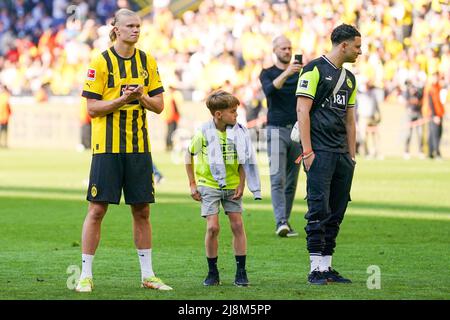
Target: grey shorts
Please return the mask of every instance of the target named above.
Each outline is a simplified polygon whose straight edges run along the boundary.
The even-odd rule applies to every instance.
[[[235,200],[231,199],[236,191],[232,189],[216,189],[204,186],[198,186],[198,190],[200,194],[202,199],[201,212],[201,216],[204,217],[211,215],[219,214],[219,207],[221,202],[225,212],[226,215],[230,212],[242,212],[242,198]]]

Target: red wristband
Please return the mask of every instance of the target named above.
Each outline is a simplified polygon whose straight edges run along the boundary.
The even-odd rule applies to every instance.
[[[294,162],[297,164],[299,164],[302,160],[307,158],[311,156],[314,153],[313,150],[309,150],[308,152],[304,152],[301,154],[300,155]]]

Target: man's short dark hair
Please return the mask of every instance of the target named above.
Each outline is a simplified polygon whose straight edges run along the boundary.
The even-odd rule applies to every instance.
[[[351,25],[346,24],[342,24],[340,25],[334,29],[331,35],[331,40],[333,45],[338,45],[344,41],[349,40],[354,40],[355,37],[361,37],[360,33],[356,28]]]

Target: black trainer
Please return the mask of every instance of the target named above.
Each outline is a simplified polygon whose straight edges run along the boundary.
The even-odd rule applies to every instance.
[[[317,270],[313,270],[308,276],[308,281],[310,284],[317,285],[326,285],[327,283],[327,278],[323,271],[321,272]]]
[[[243,286],[245,287],[249,285],[249,280],[248,282],[247,274],[245,269],[241,270],[237,270],[234,283],[237,286]]]
[[[343,283],[351,283],[353,282],[349,279],[345,278],[339,274],[340,273],[330,267],[329,270],[324,272],[328,282]]]
[[[220,285],[220,281],[219,274],[218,272],[213,272],[209,271],[207,276],[203,283],[204,286],[216,286]]]

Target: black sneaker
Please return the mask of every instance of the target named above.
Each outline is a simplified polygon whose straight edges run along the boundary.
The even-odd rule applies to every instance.
[[[297,237],[299,236],[298,232],[293,229],[289,223],[287,223],[287,224],[289,228],[289,230],[287,234],[286,233],[286,237]]]
[[[327,283],[327,279],[324,273],[317,270],[313,270],[308,276],[308,281],[310,284],[317,285],[326,285]]]
[[[343,283],[351,283],[353,282],[349,279],[343,277],[335,270],[330,267],[328,271],[322,272],[325,274],[325,278],[326,276],[328,282]]]
[[[237,270],[234,283],[237,286],[243,286],[245,287],[249,285],[249,282],[247,276],[245,268],[244,270]]]
[[[207,276],[203,283],[204,286],[216,286],[220,285],[220,281],[219,274],[218,272],[213,272],[209,271]]]

